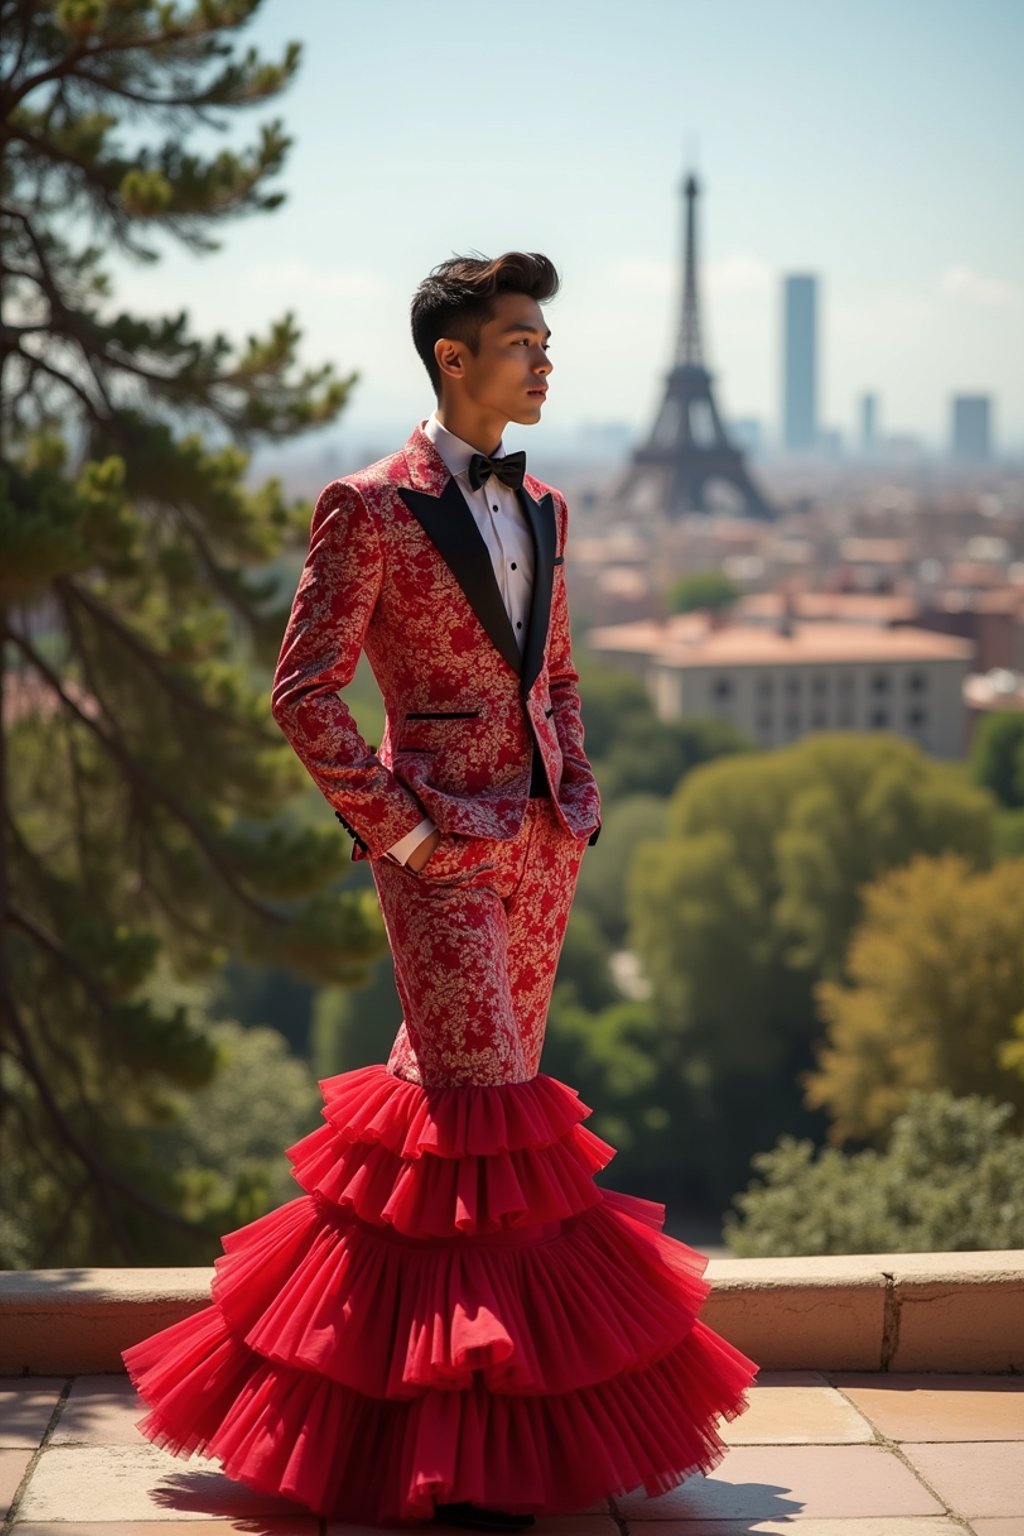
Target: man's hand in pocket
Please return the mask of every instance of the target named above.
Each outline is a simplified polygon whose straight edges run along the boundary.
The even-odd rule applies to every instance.
[[[406,861],[408,867],[418,873],[426,863],[435,849],[441,837],[440,829],[435,828],[415,847]]]

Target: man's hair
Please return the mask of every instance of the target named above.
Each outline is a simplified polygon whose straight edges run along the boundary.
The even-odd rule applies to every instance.
[[[512,251],[493,259],[456,255],[437,265],[418,287],[412,300],[411,323],[414,345],[427,370],[437,399],[441,398],[441,375],[434,352],[435,341],[443,337],[464,342],[475,357],[478,351],[481,327],[494,317],[494,296],[503,292],[522,293],[542,304],[557,294],[561,280],[552,262],[543,254]]]

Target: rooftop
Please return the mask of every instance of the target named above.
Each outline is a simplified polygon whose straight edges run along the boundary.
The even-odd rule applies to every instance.
[[[794,621],[791,634],[785,635],[761,624],[724,623],[718,626],[688,614],[660,621],[648,620],[591,628],[585,638],[591,650],[647,655],[662,664],[680,668],[719,666],[955,660],[969,665],[976,649],[971,641],[909,626],[877,627],[864,623]]]
[[[1024,1251],[711,1260],[706,1271],[713,1287],[700,1316],[762,1364],[746,1413],[719,1426],[727,1454],[708,1476],[691,1475],[667,1495],[649,1499],[640,1488],[571,1515],[538,1519],[533,1536],[742,1536],[789,1532],[797,1536],[1024,1536]],[[207,1302],[211,1269],[13,1271],[0,1278],[0,1514],[3,1536],[211,1536],[352,1536],[363,1528],[319,1519],[284,1498],[260,1496],[226,1478],[212,1459],[177,1459],[146,1441],[134,1426],[144,1409],[117,1363],[119,1348]]]

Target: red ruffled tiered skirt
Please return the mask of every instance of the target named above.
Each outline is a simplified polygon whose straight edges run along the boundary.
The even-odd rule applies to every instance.
[[[144,1436],[177,1454],[201,1453],[219,1460],[228,1476],[262,1492],[282,1493],[324,1516],[376,1524],[430,1520],[437,1503],[464,1501],[537,1514],[572,1512],[606,1496],[640,1488],[655,1496],[720,1463],[726,1451],[714,1421],[738,1417],[759,1366],[697,1319],[708,1291],[705,1256],[663,1233],[664,1205],[597,1186],[594,1177],[616,1150],[579,1123],[591,1113],[573,1089],[547,1074],[519,1083],[424,1088],[373,1064],[322,1081],[325,1123],[287,1151],[304,1194],[223,1238],[208,1306],[122,1352],[128,1374],[150,1411],[137,1423]]]

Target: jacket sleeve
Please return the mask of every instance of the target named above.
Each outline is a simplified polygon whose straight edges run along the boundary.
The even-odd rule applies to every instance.
[[[384,575],[384,548],[374,519],[355,486],[335,479],[320,492],[312,515],[308,551],[286,627],[272,685],[271,712],[292,747],[346,829],[371,857],[381,856],[424,818],[424,808],[372,751],[359,732],[350,710],[337,693],[351,682],[375,608]]]
[[[563,763],[560,798],[572,798],[595,824],[589,843],[596,843],[600,825],[600,793],[584,748],[584,732],[578,688],[579,676],[572,663],[570,628],[564,564],[565,547],[568,530],[568,506],[561,493],[553,491],[559,525],[551,607],[548,667],[549,688],[553,711],[552,718],[561,748]]]

